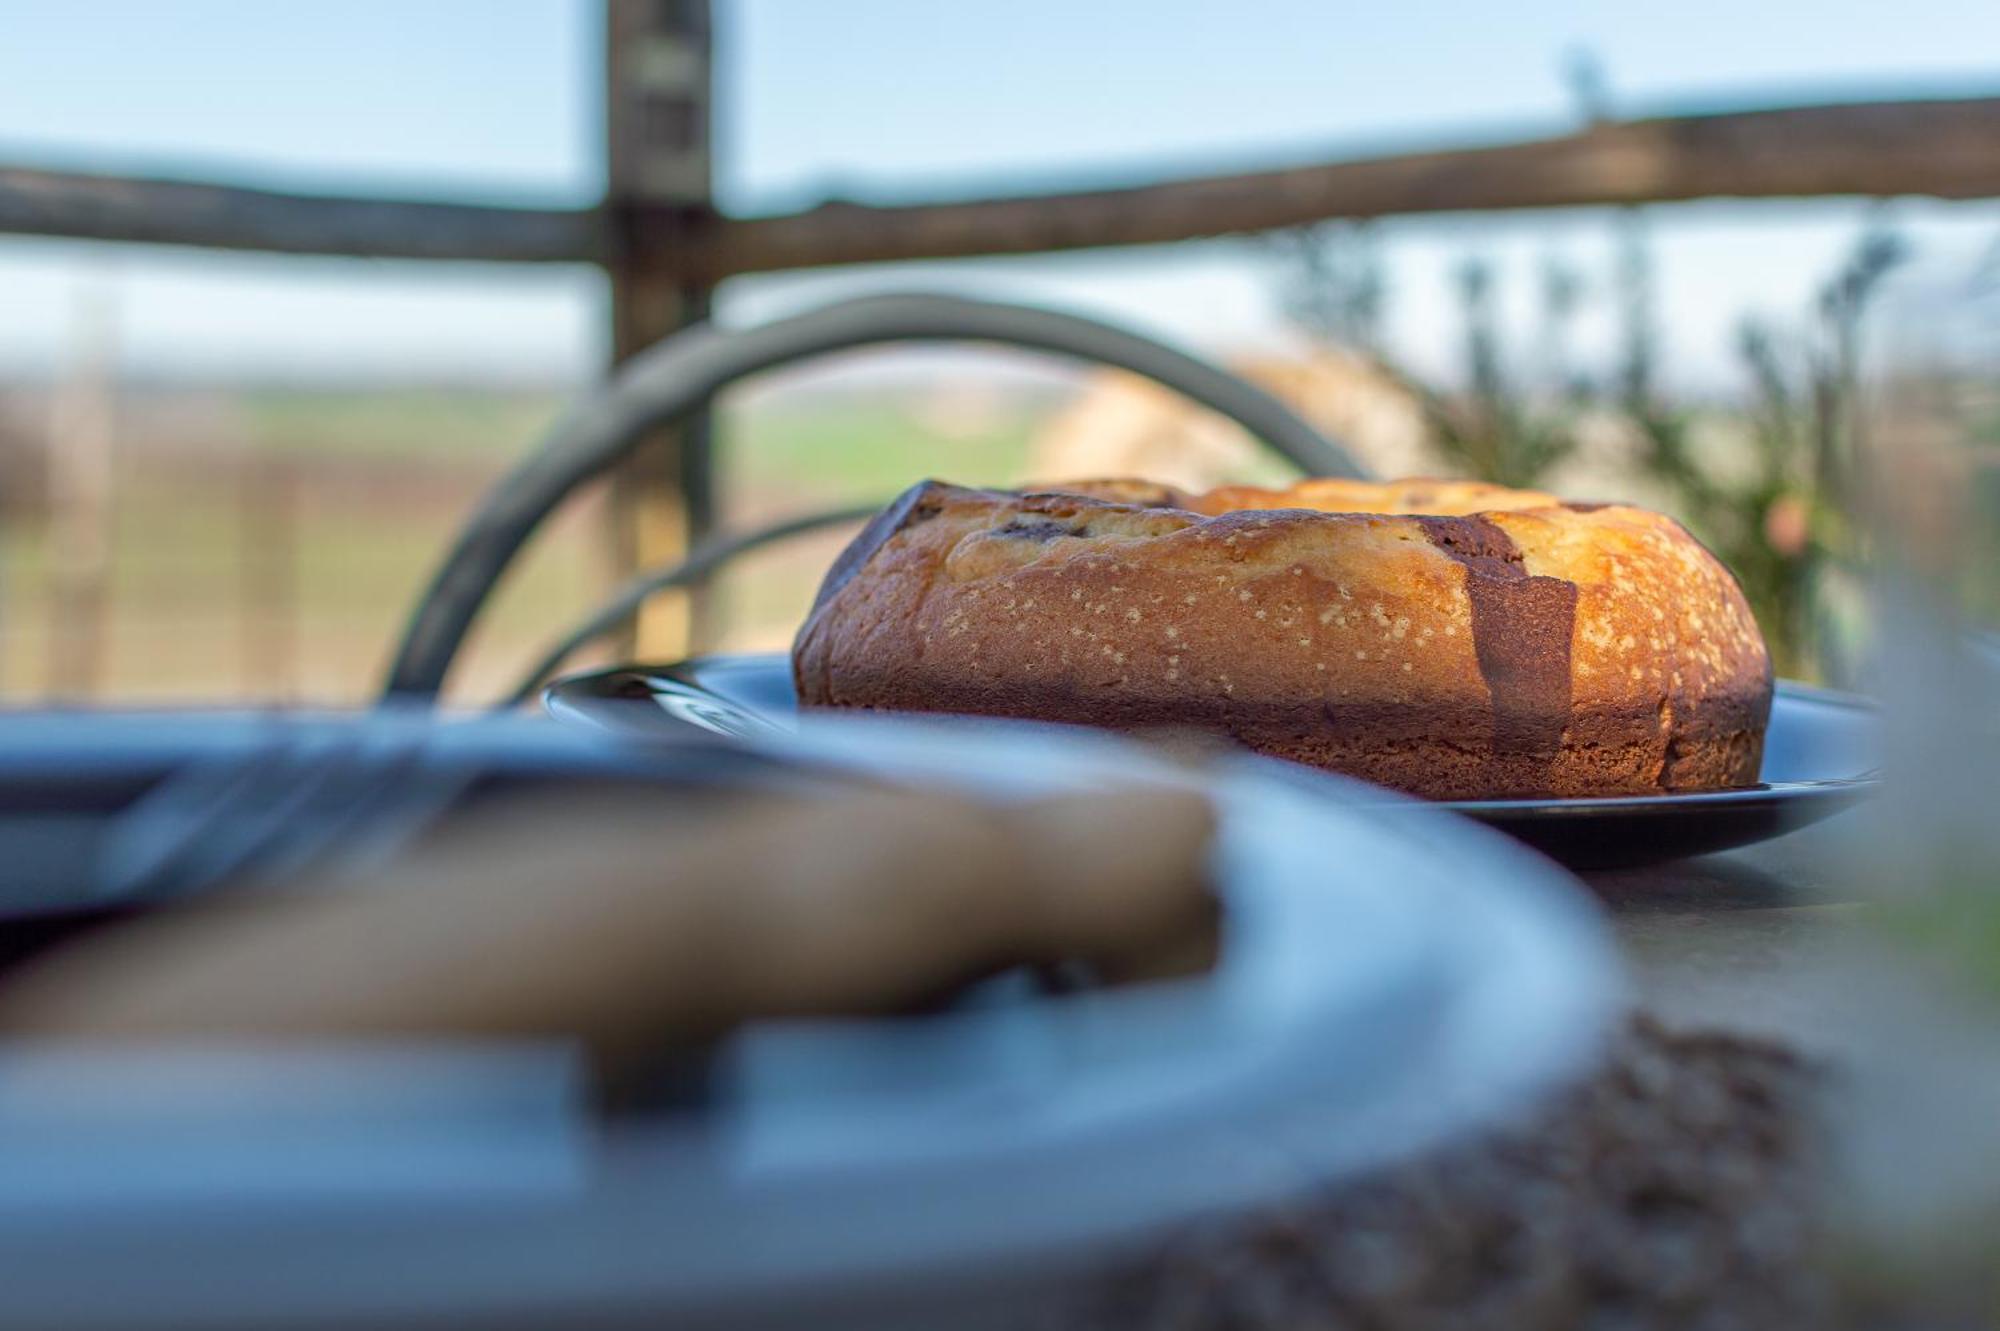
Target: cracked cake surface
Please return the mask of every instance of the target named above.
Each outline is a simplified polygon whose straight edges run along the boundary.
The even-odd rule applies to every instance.
[[[1565,503],[1550,495],[1471,482],[1306,480],[1284,491],[1234,486],[1195,495],[1139,480],[1103,480],[1017,493],[926,482],[907,491],[866,526],[830,569],[792,654],[803,705],[1007,716],[1126,729],[1191,728],[1226,734],[1251,748],[1434,798],[1615,795],[1736,787],[1756,782],[1772,688],[1769,654],[1729,571],[1672,519],[1631,505]]]

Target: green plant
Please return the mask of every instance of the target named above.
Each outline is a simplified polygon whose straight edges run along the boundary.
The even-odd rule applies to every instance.
[[[1577,273],[1552,258],[1542,266],[1531,365],[1505,355],[1492,265],[1474,257],[1455,272],[1462,336],[1459,380],[1448,388],[1426,382],[1384,351],[1379,334],[1388,293],[1373,229],[1348,224],[1310,228],[1287,240],[1296,259],[1284,307],[1308,334],[1365,356],[1419,406],[1435,448],[1453,467],[1473,477],[1526,488],[1540,484],[1577,449],[1580,423],[1589,412],[1607,414],[1636,440],[1636,470],[1671,495],[1670,505],[1739,577],[1783,674],[1840,678],[1843,666],[1822,614],[1828,585],[1854,556],[1855,535],[1842,510],[1862,424],[1856,401],[1860,339],[1871,302],[1905,250],[1893,232],[1871,225],[1817,296],[1809,321],[1795,330],[1747,317],[1738,328],[1737,351],[1749,388],[1744,402],[1721,413],[1669,398],[1661,387],[1653,257],[1645,211],[1633,207],[1618,214],[1617,261],[1608,288],[1619,332],[1615,361],[1599,385],[1574,367],[1568,334],[1588,290]],[[1748,457],[1727,465],[1699,445],[1704,425],[1739,434]]]
[[[1587,400],[1587,388],[1568,372],[1567,331],[1578,305],[1581,286],[1574,273],[1553,261],[1544,264],[1539,295],[1539,374],[1506,361],[1495,301],[1495,278],[1490,262],[1475,258],[1462,263],[1454,276],[1462,314],[1465,388],[1455,395],[1421,390],[1418,397],[1436,445],[1453,462],[1478,477],[1509,486],[1534,487],[1576,450],[1578,418]]]
[[[1341,346],[1369,356],[1380,355],[1381,319],[1387,303],[1388,290],[1374,225],[1368,222],[1331,221],[1276,233],[1275,242],[1284,252],[1294,276],[1281,287],[1280,302],[1288,319],[1318,342]]]
[[[1748,316],[1739,323],[1735,347],[1750,389],[1738,416],[1748,467],[1718,467],[1692,447],[1695,411],[1668,403],[1657,389],[1651,253],[1642,216],[1633,211],[1622,219],[1618,288],[1624,334],[1616,406],[1638,435],[1641,468],[1674,496],[1674,507],[1737,576],[1763,629],[1780,674],[1838,678],[1846,672],[1824,615],[1827,587],[1854,555],[1855,534],[1844,508],[1862,424],[1856,400],[1861,332],[1871,301],[1905,252],[1898,236],[1871,225],[1816,297],[1810,322],[1794,331]]]
[[[1367,223],[1327,223],[1285,234],[1279,242],[1290,252],[1294,272],[1281,297],[1289,318],[1312,337],[1368,359],[1376,370],[1405,390],[1419,407],[1436,448],[1455,467],[1479,478],[1532,488],[1575,450],[1578,419],[1588,400],[1588,387],[1568,365],[1568,334],[1584,290],[1577,273],[1552,258],[1544,264],[1539,285],[1534,364],[1523,365],[1506,356],[1496,301],[1497,283],[1492,264],[1481,257],[1467,258],[1454,274],[1461,316],[1461,385],[1451,391],[1427,383],[1386,355],[1379,335],[1388,292],[1374,229]]]

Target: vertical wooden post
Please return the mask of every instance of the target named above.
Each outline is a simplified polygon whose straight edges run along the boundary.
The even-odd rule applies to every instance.
[[[710,290],[675,277],[671,262],[676,236],[702,224],[711,210],[711,18],[709,0],[606,0],[607,221],[609,230],[613,357],[619,361],[709,313]],[[612,481],[611,558],[619,574],[676,560],[711,526],[714,503],[710,423],[706,414],[652,437]],[[661,659],[684,655],[701,636],[697,602],[689,596],[655,597],[636,622],[630,648],[645,658]]]
[[[238,464],[237,554],[241,677],[240,696],[290,704],[298,697],[298,640],[300,487],[298,458],[260,439]]]
[[[75,353],[55,396],[51,413],[47,465],[48,505],[47,574],[49,626],[45,688],[49,697],[64,700],[94,697],[102,685],[106,662],[106,620],[110,607],[115,511],[115,355],[116,317],[108,289],[89,291],[79,302]]]

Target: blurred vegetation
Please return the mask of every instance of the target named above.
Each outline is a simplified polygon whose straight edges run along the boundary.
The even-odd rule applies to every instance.
[[[564,395],[548,389],[511,390],[489,386],[363,386],[359,388],[253,385],[232,393],[231,405],[246,432],[263,447],[295,453],[393,459],[450,457],[487,458],[515,451],[546,433],[565,401]]]
[[[1570,366],[1569,335],[1585,289],[1580,274],[1553,259],[1541,268],[1532,359],[1511,359],[1503,352],[1508,340],[1500,327],[1496,271],[1486,258],[1468,257],[1453,274],[1461,316],[1459,383],[1453,386],[1430,382],[1386,353],[1378,333],[1389,296],[1372,223],[1339,222],[1304,228],[1281,237],[1298,272],[1281,293],[1281,304],[1292,321],[1316,340],[1360,354],[1416,402],[1434,447],[1460,473],[1512,486],[1533,487],[1576,451],[1579,422],[1591,399],[1590,384]]]
[[[556,390],[481,384],[412,386],[361,383],[333,386],[262,384],[127,389],[120,405],[116,479],[103,524],[102,611],[93,614],[96,666],[87,680],[63,674],[52,645],[57,628],[84,613],[62,604],[49,544],[50,497],[43,466],[49,415],[46,388],[0,385],[0,688],[9,703],[60,696],[152,702],[225,699],[358,703],[377,682],[396,632],[452,532],[501,472],[542,436],[565,402]],[[1019,479],[1048,394],[1005,393],[966,402],[896,384],[877,392],[784,394],[725,401],[721,416],[724,525],[744,525],[837,503],[888,497],[924,474],[996,483]],[[458,698],[489,698],[602,595],[611,576],[596,489],[562,512],[505,581],[454,684]],[[720,579],[726,648],[765,650],[785,645],[846,531],[762,551]]]
[[[1818,292],[1808,318],[1796,328],[1746,316],[1738,326],[1736,351],[1746,387],[1738,400],[1720,406],[1673,400],[1664,390],[1654,307],[1654,263],[1643,209],[1619,214],[1617,260],[1607,280],[1595,286],[1560,259],[1545,260],[1538,277],[1533,328],[1525,354],[1510,356],[1498,313],[1498,278],[1488,259],[1469,257],[1454,274],[1459,319],[1458,366],[1448,382],[1431,381],[1385,352],[1378,330],[1389,296],[1373,231],[1369,224],[1329,224],[1301,230],[1284,241],[1294,261],[1283,302],[1291,319],[1313,337],[1364,356],[1417,403],[1435,450],[1455,472],[1512,486],[1539,488],[1579,452],[1589,431],[1613,431],[1628,446],[1634,470],[1737,575],[1770,643],[1781,674],[1840,679],[1847,671],[1839,634],[1827,631],[1828,606],[1853,558],[1856,535],[1843,510],[1863,423],[1857,400],[1859,342],[1871,301],[1905,252],[1896,235],[1872,223]],[[1612,363],[1597,370],[1580,364],[1571,344],[1572,328],[1591,297],[1609,304],[1617,335]]]
[[[789,511],[844,502],[888,499],[918,479],[936,475],[967,484],[1002,483],[1018,479],[1028,465],[1031,443],[1045,404],[1031,397],[982,405],[975,423],[945,432],[926,419],[911,396],[886,393],[795,404],[778,402],[747,403],[723,411],[718,459],[725,496],[757,507],[762,496],[781,497]]]
[[[1630,318],[1619,405],[1638,431],[1646,470],[1669,486],[1698,532],[1736,573],[1763,625],[1781,673],[1838,679],[1850,678],[1852,666],[1835,625],[1837,605],[1856,565],[1858,532],[1849,514],[1864,422],[1859,403],[1859,344],[1865,316],[1884,279],[1904,257],[1904,245],[1893,233],[1870,226],[1817,294],[1810,320],[1792,331],[1752,317],[1739,322],[1736,348],[1751,389],[1743,410],[1749,468],[1739,480],[1703,460],[1689,442],[1693,413],[1666,405],[1655,387],[1653,341],[1638,318]],[[1650,291],[1650,262],[1642,234],[1633,223],[1626,262],[1634,292]]]

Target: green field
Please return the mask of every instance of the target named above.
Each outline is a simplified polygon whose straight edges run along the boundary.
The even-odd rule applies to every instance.
[[[235,445],[148,433],[146,410],[125,410],[109,534],[110,562],[93,679],[62,672],[51,658],[51,630],[77,615],[51,574],[46,522],[19,515],[0,534],[0,697],[22,703],[67,690],[95,700],[157,701],[230,698],[359,701],[379,677],[399,622],[478,495],[542,436],[563,405],[552,393],[440,389],[331,390],[259,387],[228,395],[215,404]],[[718,421],[718,473],[725,526],[892,494],[928,474],[983,483],[1019,478],[1041,403],[998,410],[981,430],[944,437],[924,425],[917,409],[887,395],[725,404]],[[456,692],[467,698],[490,696],[610,585],[600,494],[583,495],[554,522],[507,580],[478,633]],[[782,645],[842,537],[838,533],[755,555],[718,584],[719,646]]]

